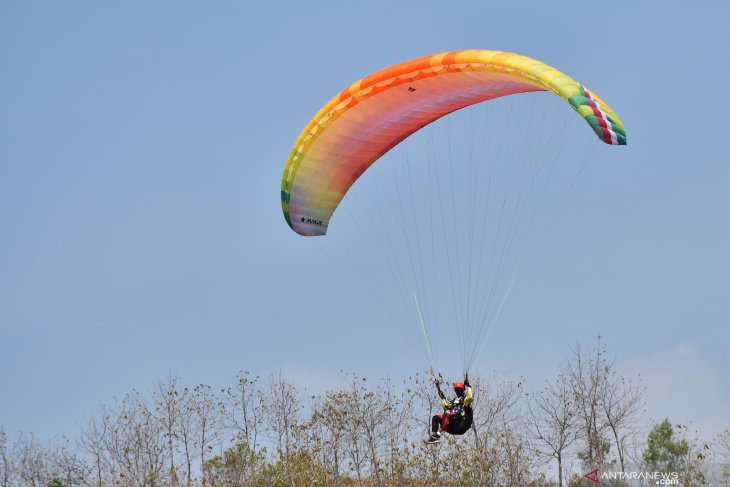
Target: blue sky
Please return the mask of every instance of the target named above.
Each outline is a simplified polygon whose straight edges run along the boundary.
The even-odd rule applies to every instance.
[[[727,2],[619,2],[609,6],[579,2],[464,2],[458,11],[445,2],[343,4],[339,2],[270,2],[252,5],[242,2],[29,2],[0,4],[0,378],[0,422],[10,431],[25,429],[48,436],[75,429],[85,413],[134,387],[144,389],[171,372],[187,381],[225,384],[242,368],[265,374],[278,370],[315,389],[336,380],[341,369],[375,377],[404,377],[417,367],[375,305],[368,305],[325,264],[317,246],[290,231],[280,214],[279,187],[284,162],[300,129],[331,96],[362,76],[403,60],[446,50],[480,48],[519,52],[556,66],[606,98],[625,123],[630,144],[605,167],[591,168],[574,191],[578,204],[567,207],[515,294],[477,367],[520,375],[537,385],[566,356],[577,339],[587,343],[600,333],[625,371],[645,377],[652,416],[702,424],[708,430],[729,424],[730,262],[730,165],[725,134],[728,103],[721,91],[730,72]]]

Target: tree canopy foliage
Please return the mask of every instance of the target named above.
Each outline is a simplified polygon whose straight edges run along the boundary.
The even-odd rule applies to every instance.
[[[278,373],[263,379],[247,372],[238,373],[229,387],[185,386],[177,376],[160,380],[147,394],[134,390],[83,420],[78,434],[45,442],[28,432],[9,436],[0,425],[0,487],[121,486],[125,487],[394,486],[577,486],[593,484],[583,475],[597,468],[625,472],[630,467],[678,472],[685,485],[730,485],[730,434],[727,429],[712,442],[703,443],[689,437],[686,426],[672,424],[667,420],[650,428],[642,424],[643,389],[637,382],[618,373],[600,343],[588,350],[577,345],[554,377],[539,387],[526,388],[524,380],[494,374],[470,377],[475,392],[473,429],[461,437],[447,436],[439,445],[424,445],[431,416],[440,410],[439,399],[429,376],[416,375],[397,383],[387,379],[373,383],[362,377],[345,374],[339,387],[317,395],[295,386]],[[704,466],[708,456],[724,468],[707,477]]]

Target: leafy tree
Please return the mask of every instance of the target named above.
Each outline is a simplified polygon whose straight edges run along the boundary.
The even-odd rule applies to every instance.
[[[265,458],[265,449],[261,452],[257,452],[251,449],[245,441],[239,443],[225,451],[222,456],[216,455],[206,461],[203,466],[204,473],[211,486],[247,485],[251,485],[257,472],[266,463]]]
[[[705,457],[705,453],[709,448],[709,444],[704,444],[699,448],[695,448],[695,442],[691,443],[679,433],[687,427],[676,424],[677,432],[666,418],[662,423],[655,425],[648,435],[647,446],[643,456],[644,461],[649,469],[667,472],[677,472],[682,485],[689,487],[701,486],[706,484],[706,479],[701,467]]]
[[[643,459],[647,466],[651,469],[664,472],[672,472],[680,470],[683,462],[689,453],[689,445],[686,439],[677,439],[672,425],[666,418],[662,423],[655,425],[650,432],[648,436],[647,446],[643,455]]]

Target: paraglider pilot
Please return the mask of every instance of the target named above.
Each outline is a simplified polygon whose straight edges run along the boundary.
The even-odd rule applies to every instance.
[[[441,390],[438,378],[434,381],[439,395],[441,399],[441,404],[444,412],[433,416],[432,421],[431,435],[425,443],[436,443],[440,441],[442,432],[446,432],[453,435],[462,435],[470,429],[473,419],[473,411],[471,405],[473,398],[473,392],[468,380],[467,374],[463,382],[455,382],[453,385],[456,396],[453,400],[449,401]]]

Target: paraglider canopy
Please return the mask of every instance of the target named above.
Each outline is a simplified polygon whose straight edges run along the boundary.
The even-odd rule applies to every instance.
[[[328,102],[306,126],[296,141],[285,166],[281,188],[282,207],[286,221],[295,232],[307,236],[325,235],[331,216],[350,187],[376,160],[414,132],[445,115],[473,104],[508,95],[533,91],[549,91],[567,101],[586,121],[604,143],[614,145],[626,145],[626,136],[623,124],[606,103],[580,84],[558,70],[539,61],[513,53],[485,50],[466,50],[441,53],[401,63],[377,72],[354,83]]]

